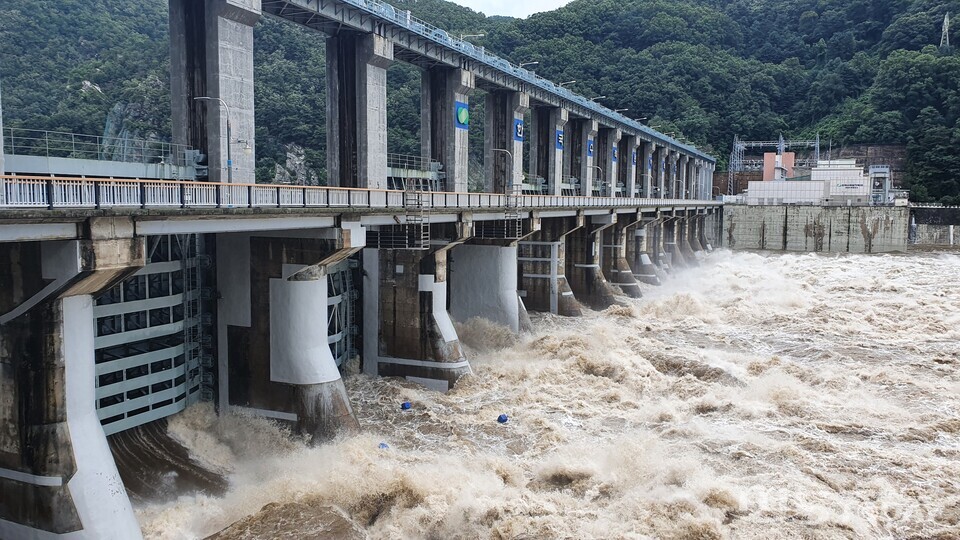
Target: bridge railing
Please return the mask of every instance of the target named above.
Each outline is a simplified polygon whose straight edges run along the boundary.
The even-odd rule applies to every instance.
[[[264,184],[234,184],[182,181],[101,178],[67,178],[6,175],[0,177],[0,209],[158,208],[362,208],[404,209],[404,191],[385,190]],[[721,204],[710,201],[606,197],[536,195],[519,195],[517,205],[522,208],[568,208],[666,206],[695,204],[699,206]],[[503,194],[444,192],[425,192],[424,204],[427,209],[501,208],[507,207],[507,196]]]
[[[9,155],[21,155],[54,158],[66,158],[135,163],[163,163],[175,166],[187,166],[193,163],[187,163],[189,146],[173,144],[166,142],[114,137],[104,137],[64,132],[37,130],[7,127],[3,129],[3,151]]]

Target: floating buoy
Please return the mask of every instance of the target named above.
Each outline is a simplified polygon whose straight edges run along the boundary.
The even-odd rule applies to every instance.
[[[497,419],[498,423],[502,424],[507,423],[509,419],[507,415],[505,414],[500,414]]]
[[[387,443],[383,442],[382,442],[378,444],[379,449],[386,450],[384,449],[389,449],[389,445]]]
[[[410,402],[403,402],[401,405],[401,409],[403,410],[407,410],[411,409],[412,405]]]

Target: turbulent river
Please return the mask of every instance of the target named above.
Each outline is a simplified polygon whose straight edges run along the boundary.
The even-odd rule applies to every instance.
[[[904,256],[767,255],[719,251],[702,266],[671,276],[663,287],[644,289],[644,298],[576,319],[534,315],[535,332],[515,339],[500,329],[476,323],[459,328],[475,372],[445,396],[402,381],[352,376],[345,381],[364,432],[326,446],[310,448],[267,420],[234,415],[216,418],[209,407],[197,407],[171,420],[169,432],[189,448],[194,459],[225,473],[231,485],[225,496],[188,495],[171,502],[140,505],[136,511],[148,539],[203,538],[245,519],[229,538],[319,538],[357,533],[331,523],[331,514],[347,517],[370,538],[705,538],[959,538],[960,526],[960,256],[933,253]],[[495,421],[502,412],[510,417],[505,425]],[[402,401],[414,403],[410,411],[399,409]]]

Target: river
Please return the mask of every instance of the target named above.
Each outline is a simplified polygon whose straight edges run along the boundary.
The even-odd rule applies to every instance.
[[[960,258],[956,254],[872,255],[779,255],[718,251],[703,266],[680,272],[626,305],[572,319],[534,314],[535,333],[515,339],[503,330],[478,323],[460,327],[461,339],[470,348],[474,373],[445,396],[398,380],[351,376],[345,381],[364,432],[326,446],[310,448],[267,420],[237,415],[215,416],[209,406],[198,406],[171,420],[169,432],[189,448],[193,458],[227,475],[231,485],[225,496],[188,495],[171,502],[140,505],[136,511],[148,539],[203,538],[278,502],[245,523],[262,536],[295,538],[337,536],[309,514],[317,508],[347,516],[371,538],[764,538],[958,538],[960,532]]]

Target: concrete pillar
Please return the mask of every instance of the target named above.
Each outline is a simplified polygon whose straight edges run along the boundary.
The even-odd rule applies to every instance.
[[[2,86],[0,86],[0,175],[5,174],[4,144],[3,114],[2,101]]]
[[[704,249],[702,243],[702,228],[704,216],[698,213],[697,214],[688,218],[689,245],[696,259],[699,260],[704,257]]]
[[[620,141],[622,137],[622,133],[621,129],[607,128],[600,129],[597,139],[597,154],[603,158],[598,161],[601,165],[603,174],[601,186],[594,186],[594,190],[598,189],[603,196],[613,196],[619,178],[619,174],[618,170],[622,160],[620,153]]]
[[[470,124],[469,93],[475,86],[474,74],[468,70],[437,67],[422,71],[421,100],[421,135],[422,157],[440,162],[446,177],[446,191],[468,192],[469,132]]]
[[[452,388],[460,377],[470,372],[470,366],[464,354],[447,308],[447,249],[432,251],[425,250],[363,249],[363,371],[371,375],[403,377],[432,389],[445,392]]]
[[[635,244],[635,227],[640,220],[639,214],[619,214],[614,225],[603,230],[603,242],[601,254],[601,267],[603,275],[610,284],[618,288],[623,294],[632,298],[641,298],[641,293],[638,283],[628,259],[628,243]]]
[[[639,151],[640,142],[638,136],[628,136],[621,139],[620,148],[620,153],[622,161],[620,168],[619,182],[624,186],[623,196],[628,197],[638,197],[638,173],[640,156]]]
[[[529,95],[521,92],[503,91],[493,91],[487,94],[485,103],[484,154],[486,189],[487,193],[510,193],[513,188],[523,183],[523,160],[525,128],[524,115],[529,108]]]
[[[667,164],[667,148],[658,146],[656,151],[657,155],[655,165],[658,169],[656,172],[657,198],[668,198],[666,178]]]
[[[298,432],[310,436],[315,443],[326,441],[345,431],[358,429],[329,341],[328,270],[362,248],[365,242],[365,231],[355,222],[344,227],[309,231],[268,234],[224,234],[217,237],[218,290],[221,296],[218,306],[220,410],[225,411],[232,406],[251,408],[267,416],[295,422]]]
[[[546,178],[549,195],[561,195],[561,186],[564,176],[569,176],[569,168],[564,172],[564,164],[569,162],[564,155],[564,148],[566,144],[566,136],[565,131],[568,120],[568,112],[562,108],[550,107],[535,107],[532,116],[531,137],[530,174]]]
[[[597,216],[590,216],[586,219],[585,226],[577,229],[567,237],[567,248],[568,252],[566,273],[572,289],[578,300],[596,310],[601,310],[617,303],[612,287],[605,278],[601,269],[601,251],[604,230],[613,226],[616,222],[616,214],[611,213]]]
[[[542,219],[539,230],[518,244],[518,258],[520,295],[526,308],[535,311],[554,313],[563,316],[578,316],[582,314],[581,307],[574,294],[566,277],[567,237],[584,224],[581,216],[577,219],[565,218],[556,218]]]
[[[695,231],[694,223],[695,217],[689,215],[680,219],[677,228],[677,245],[679,250],[682,255],[684,263],[688,266],[699,266],[698,259],[692,246],[691,240]]]
[[[463,244],[451,250],[450,293],[450,314],[457,321],[464,322],[477,316],[510,329],[517,334],[520,330],[520,303],[518,295],[517,256],[518,248],[514,246],[480,245]]]
[[[642,184],[641,191],[641,196],[647,198],[652,198],[654,190],[654,172],[655,168],[654,159],[655,145],[650,142],[643,142],[642,147],[640,170],[640,176]]]
[[[602,179],[598,178],[596,167],[597,157],[596,139],[598,135],[599,126],[597,121],[589,119],[585,119],[580,122],[580,130],[579,139],[581,143],[580,148],[580,157],[579,161],[580,167],[578,174],[580,175],[581,195],[588,196],[592,196],[595,190],[599,188],[598,182]]]
[[[681,218],[675,214],[664,219],[662,232],[662,251],[659,258],[659,263],[664,270],[668,272],[685,267],[682,253],[678,245],[678,238]]]
[[[680,195],[682,199],[692,199],[695,189],[693,183],[693,177],[691,173],[689,156],[683,154],[680,158]]]
[[[625,234],[626,248],[626,258],[633,272],[633,276],[637,281],[653,285],[661,285],[661,280],[651,256],[654,233],[653,230],[660,221],[645,216],[642,221],[627,229]]]
[[[260,0],[169,0],[171,72],[171,106],[173,143],[191,146],[206,153],[210,181],[226,182],[230,176],[235,183],[254,183],[255,161],[254,83],[253,62],[253,27],[260,18]],[[196,102],[195,97],[221,98],[226,107],[216,100]],[[227,162],[229,144],[232,164]],[[227,135],[228,121],[230,126],[229,142]],[[249,153],[243,150],[249,146]]]
[[[373,34],[355,34],[345,33],[326,41],[327,135],[327,158],[328,186],[387,189],[387,69],[393,60],[393,43],[386,38]]]
[[[0,538],[43,538],[114,539],[141,538],[141,533],[96,412],[96,380],[93,296],[105,291],[144,264],[144,239],[133,237],[133,222],[127,219],[93,218],[84,225],[85,239],[76,241],[0,243],[0,413]]]

